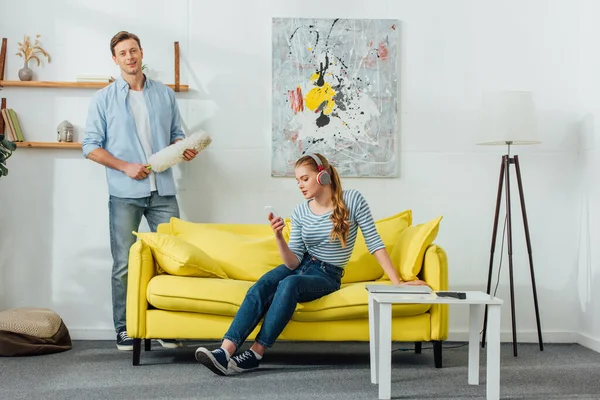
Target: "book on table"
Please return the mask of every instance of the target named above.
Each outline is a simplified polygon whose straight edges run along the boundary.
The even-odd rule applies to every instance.
[[[429,286],[425,285],[396,285],[374,284],[365,284],[366,288],[369,292],[374,293],[386,293],[409,294],[432,294],[433,292]]]

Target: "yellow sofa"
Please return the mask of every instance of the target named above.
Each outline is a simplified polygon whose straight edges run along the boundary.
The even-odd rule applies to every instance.
[[[142,339],[146,350],[150,350],[150,339],[165,338],[207,340],[220,340],[228,328],[250,286],[264,273],[282,263],[269,224],[221,224],[193,223],[174,218],[170,222],[159,226],[156,233],[136,233],[140,239],[130,248],[127,305],[127,332],[134,340],[133,365],[139,365]],[[369,254],[360,230],[355,247],[342,279],[341,289],[318,300],[299,304],[291,320],[277,340],[287,341],[369,341],[368,312],[368,298],[364,283],[376,281],[382,284],[390,284],[374,256]],[[408,210],[376,222],[377,229],[401,277],[406,280],[421,278],[434,290],[447,290],[448,282],[446,253],[434,243],[441,217],[424,224],[412,225],[412,211]],[[394,305],[392,309],[392,340],[399,342],[415,342],[416,351],[420,352],[422,342],[433,342],[435,366],[439,368],[442,363],[442,341],[448,338],[448,311],[445,305],[417,305]],[[288,219],[284,236],[289,239],[290,223]],[[261,325],[248,338],[254,338]]]

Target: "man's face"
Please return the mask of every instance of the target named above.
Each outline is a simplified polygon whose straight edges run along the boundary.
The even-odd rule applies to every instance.
[[[126,74],[135,75],[140,72],[142,67],[143,51],[139,46],[136,40],[132,39],[128,39],[118,43],[114,48],[115,54],[113,57],[115,64],[119,66],[122,71]]]

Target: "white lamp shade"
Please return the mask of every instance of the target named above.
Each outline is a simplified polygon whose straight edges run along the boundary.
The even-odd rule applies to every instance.
[[[483,94],[481,131],[482,141],[477,144],[481,145],[515,145],[536,144],[541,143],[538,134],[535,109],[531,92],[521,91],[502,91],[498,92],[487,92]]]

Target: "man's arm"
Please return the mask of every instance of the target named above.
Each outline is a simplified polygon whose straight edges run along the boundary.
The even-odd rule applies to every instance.
[[[170,143],[172,144],[176,142],[185,138],[185,135],[182,129],[181,124],[181,118],[178,105],[176,100],[175,95],[173,90],[169,90],[171,102],[171,114],[172,118],[171,122]]]
[[[124,173],[133,179],[140,180],[146,178],[150,171],[145,164],[129,163],[115,157],[103,148],[97,148],[88,154],[87,158],[104,166],[110,168],[120,171]]]
[[[172,116],[170,138],[170,144],[173,144],[185,138],[185,135],[181,127],[181,119],[179,110],[173,90],[170,91],[172,112],[171,114]],[[183,156],[186,161],[190,161],[195,158],[199,151],[192,149],[186,149],[183,154]]]
[[[85,157],[106,167],[114,169],[123,172],[133,179],[142,180],[148,175],[149,171],[144,164],[134,164],[118,159],[104,149],[106,138],[106,123],[105,112],[102,98],[99,91],[92,99],[88,111],[88,115],[85,127],[85,136],[82,142],[82,149]]]

